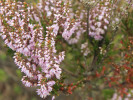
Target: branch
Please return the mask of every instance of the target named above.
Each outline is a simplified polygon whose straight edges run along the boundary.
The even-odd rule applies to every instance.
[[[116,27],[116,28],[113,35],[112,36],[112,37],[109,44],[106,46],[106,52],[104,56],[102,57],[101,62],[93,69],[95,70],[100,67],[103,62],[105,59],[106,58],[108,57],[108,51],[110,50],[110,46],[112,42],[113,41],[115,36],[116,36],[116,33],[118,29],[118,27]]]
[[[76,78],[78,77],[78,75],[73,73],[70,71],[62,67],[62,70],[68,74]]]
[[[87,8],[87,27],[86,31],[87,29],[87,34],[89,37],[89,41],[93,46],[94,44],[94,42],[93,44],[92,39],[89,35],[89,26],[90,28],[89,23],[89,16],[90,8]]]

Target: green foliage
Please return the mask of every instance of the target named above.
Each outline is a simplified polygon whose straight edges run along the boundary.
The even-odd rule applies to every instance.
[[[34,97],[30,100],[38,100],[36,99],[38,98]]]
[[[7,82],[5,81],[9,78],[8,77],[6,73],[3,69],[0,69],[0,82]]]
[[[56,83],[53,87],[53,89],[51,93],[53,95],[58,95],[58,93],[59,89],[63,86],[58,83]]]
[[[5,53],[4,52],[0,52],[0,60],[5,61],[7,57]]]
[[[18,68],[16,71],[17,76],[20,78],[22,77],[22,74],[20,70]]]
[[[104,100],[109,100],[109,98],[111,98],[115,92],[114,91],[114,90],[109,89],[105,89],[102,91],[103,97],[104,95]]]
[[[21,94],[22,90],[20,86],[19,85],[15,85],[13,89],[16,95],[17,94]]]
[[[6,54],[9,56],[13,57],[15,52],[13,50],[9,48],[8,47]]]
[[[122,32],[126,35],[128,35],[133,36],[133,10],[130,10],[132,11],[128,13],[128,17],[127,18],[122,20],[122,26],[121,24]]]

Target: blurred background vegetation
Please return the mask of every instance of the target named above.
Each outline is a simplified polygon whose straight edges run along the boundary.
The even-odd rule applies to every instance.
[[[21,80],[22,75],[23,75],[16,65],[15,66],[14,62],[12,58],[13,54],[13,51],[6,47],[1,38],[0,40],[0,100],[45,100],[43,99],[42,99],[38,96],[37,95],[34,88],[28,88],[23,85],[20,80]],[[120,46],[120,42],[119,42],[122,38],[128,34],[130,34],[130,36],[133,36],[133,11],[131,10],[130,9],[130,14],[127,19],[123,19],[121,27],[117,34],[113,43],[117,46],[114,47],[118,47]],[[68,47],[66,48],[70,51],[66,53],[66,60],[65,65],[67,61],[68,62],[71,63],[71,66],[66,66],[69,70],[74,71],[76,66],[77,69],[80,68],[80,65],[78,65],[77,60],[80,56],[78,52],[81,52],[76,50],[71,49],[73,48]],[[71,95],[67,95],[61,94],[58,98],[57,96],[56,100],[82,100],[87,95],[89,91],[86,91],[87,87],[85,90],[79,88]],[[106,89],[106,90],[101,91],[101,98],[97,97],[97,100],[109,100],[109,98],[111,98],[114,92],[115,91],[111,90]],[[19,1],[24,1],[28,3],[36,3],[39,1],[37,0],[21,0]],[[65,82],[70,82],[74,79],[72,78],[68,78],[70,79]],[[47,100],[51,100],[51,97],[49,97],[45,99]],[[87,60],[88,62],[86,63],[89,63],[89,60]],[[57,48],[59,48],[60,44]],[[73,54],[75,55],[77,56],[73,56]],[[69,75],[68,77],[70,77]],[[85,91],[87,92],[84,92]]]

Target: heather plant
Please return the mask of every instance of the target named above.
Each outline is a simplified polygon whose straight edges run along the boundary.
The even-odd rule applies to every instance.
[[[132,73],[133,71],[132,66],[133,59],[132,54],[133,46],[132,35],[132,31],[127,33],[129,34],[124,34],[123,30],[124,31],[132,29],[132,24],[126,26],[126,20],[132,13],[132,0],[82,0],[78,1],[68,0],[41,0],[35,5],[22,2],[15,0],[0,0],[0,30],[1,36],[7,46],[12,50],[14,54],[13,58],[15,63],[24,74],[26,75],[22,77],[22,83],[27,87],[35,87],[37,88],[36,92],[41,98],[45,98],[50,95],[52,95],[53,99],[61,92],[67,94],[72,94],[73,91],[82,87],[87,94],[83,100],[90,99],[97,99],[94,95],[101,91],[104,95],[108,95],[107,99],[111,98],[114,94],[113,100],[119,98],[132,97],[131,93],[133,86]],[[121,38],[126,38],[125,40],[118,43]],[[67,79],[74,79],[70,82],[67,82]],[[109,95],[105,94],[109,92]]]

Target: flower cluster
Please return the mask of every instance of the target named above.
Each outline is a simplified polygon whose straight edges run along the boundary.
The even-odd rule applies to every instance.
[[[86,43],[81,44],[81,54],[82,52],[84,56],[87,56],[90,52],[89,48],[88,47],[88,42],[84,42]]]
[[[42,2],[38,4],[38,8],[44,12],[45,11],[47,16],[50,18],[52,17],[53,18],[52,22],[53,20],[53,25],[52,25],[55,29],[52,30],[62,35],[63,38],[70,44],[72,44],[77,43],[80,38],[81,34],[82,34],[87,30],[82,27],[86,25],[87,24],[81,21],[84,19],[85,14],[85,10],[80,11],[80,5],[78,8],[79,10],[74,13],[74,11],[73,11],[71,2],[69,1],[64,2],[59,0],[59,1],[52,0],[48,0],[47,2],[40,1]],[[41,8],[45,5],[46,5],[44,9]]]
[[[108,26],[110,22],[111,14],[110,15],[111,11],[111,7],[110,7],[111,5],[109,0],[106,0],[106,2],[102,2],[98,3],[95,7],[90,10],[89,15],[89,27],[90,25],[89,30],[89,35],[95,39],[96,40],[100,40],[104,37],[101,35],[104,35],[106,30],[107,30]]]
[[[57,6],[56,4],[57,8],[61,8],[60,10],[56,10],[55,8],[55,18],[54,22],[58,24],[55,24],[61,28],[59,29],[63,29],[58,32],[63,35],[61,36],[70,44],[72,44],[77,43],[80,38],[81,34],[83,34],[84,33],[86,29],[83,28],[84,25],[85,27],[85,23],[82,23],[82,21],[85,15],[85,10],[79,11],[81,10],[79,10],[74,13],[73,11],[71,2],[66,3],[68,2],[64,3],[62,6],[62,7],[58,5]],[[80,7],[76,8],[79,9],[80,9]],[[80,13],[81,12],[83,13]]]
[[[48,95],[49,95],[53,88],[52,87],[56,82],[57,79],[60,79],[60,76],[62,71],[59,66],[60,66],[60,64],[64,58],[64,52],[60,52],[59,54],[55,53],[57,52],[55,48],[55,40],[57,33],[56,31],[55,33],[55,27],[51,26],[50,25],[46,27],[45,36],[44,35],[43,29],[41,25],[40,18],[38,17],[36,12],[32,6],[30,7],[25,3],[12,1],[10,2],[1,2],[0,5],[0,25],[2,34],[1,35],[4,40],[6,45],[15,51],[14,58],[14,60],[16,64],[26,76],[22,77],[22,81],[25,86],[30,87],[34,86],[38,87],[37,92],[42,98],[44,98]]]
[[[119,5],[121,1],[117,0],[115,1],[117,2],[113,2],[112,0],[102,0],[98,2],[97,3],[94,7],[90,9],[89,14],[89,20],[88,18],[89,22],[88,20],[89,24],[89,32],[88,34],[96,40],[102,40],[104,36],[107,32],[108,29],[111,28],[114,30],[118,25],[122,17],[123,16],[125,15],[127,11],[127,6],[130,4],[126,5],[128,4],[120,6]]]
[[[3,39],[6,45],[14,51],[14,62],[25,75],[22,79],[22,83],[27,87],[33,87],[33,86],[37,87],[37,94],[44,98],[51,94],[55,92],[53,88],[54,86],[58,85],[58,91],[61,85],[59,80],[61,76],[62,70],[60,67],[61,62],[64,60],[65,52],[57,52],[55,45],[57,36],[62,36],[63,39],[69,44],[74,44],[79,42],[83,44],[81,44],[81,52],[86,57],[90,52],[88,45],[88,41],[83,43],[83,41],[79,41],[81,38],[81,36],[87,36],[83,33],[86,33],[89,38],[85,37],[84,39],[89,39],[91,44],[95,43],[94,46],[94,51],[99,51],[98,53],[94,53],[94,59],[92,62],[91,67],[95,66],[96,61],[100,61],[98,57],[106,56],[107,51],[101,45],[100,47],[99,43],[103,44],[100,40],[104,38],[109,28],[115,28],[119,24],[121,15],[124,15],[127,9],[123,6],[117,6],[120,4],[120,0],[115,0],[116,2],[114,4],[113,0],[79,0],[88,6],[86,11],[80,3],[74,4],[69,0],[42,0],[35,6],[29,5],[24,2],[16,2],[16,0],[5,0],[0,2],[0,32]],[[113,87],[115,83],[120,89],[122,84],[118,82],[118,79],[123,79],[119,72],[124,68],[125,70],[127,80],[124,80],[128,83],[128,87],[124,87],[124,89],[129,87],[133,87],[133,81],[131,77],[133,76],[133,68],[124,65],[119,67],[114,65],[114,74],[112,71],[111,77],[107,77],[106,80],[110,87]],[[64,90],[66,90],[70,95],[72,92],[78,85],[68,85],[68,90],[65,86]],[[96,78],[102,77],[105,73],[105,68],[104,66],[101,72],[96,71]],[[92,77],[83,79],[83,81],[89,81],[94,78],[90,75]],[[79,61],[81,59],[77,59],[77,64],[80,64]],[[130,56],[126,55],[125,58],[131,58]],[[131,2],[127,1],[127,5]],[[124,8],[124,12],[121,12],[123,8]],[[79,81],[77,84],[83,83]],[[86,65],[85,70],[87,66]]]

